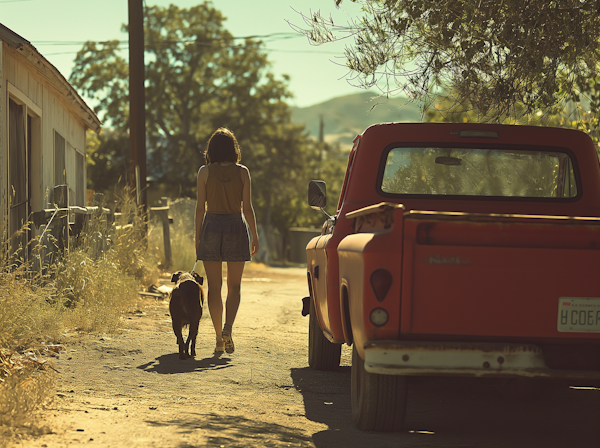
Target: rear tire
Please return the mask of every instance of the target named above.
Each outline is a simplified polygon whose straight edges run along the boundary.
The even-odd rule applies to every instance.
[[[508,378],[501,382],[501,393],[507,398],[513,400],[537,400],[542,398],[549,394],[554,389],[559,389],[561,384],[560,382],[546,379],[534,378]]]
[[[406,376],[373,374],[368,372],[364,369],[364,362],[359,355],[354,345],[353,349],[351,375],[351,402],[353,423],[356,428],[365,431],[383,431],[387,432],[400,431],[404,422],[406,411],[407,389],[407,380]]]
[[[324,335],[322,330],[319,325],[313,300],[311,296],[310,301],[309,326],[309,345],[308,349],[309,355],[309,365],[312,369],[317,370],[328,371],[335,370],[339,367],[341,355],[341,344],[335,344],[330,342]]]

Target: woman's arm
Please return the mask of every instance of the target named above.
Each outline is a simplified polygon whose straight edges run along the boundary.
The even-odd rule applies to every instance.
[[[241,172],[243,184],[243,214],[248,225],[252,236],[251,251],[251,255],[258,253],[259,246],[256,222],[254,210],[252,205],[251,194],[251,180],[249,170],[243,165]]]
[[[203,166],[198,170],[197,181],[197,200],[195,214],[195,247],[197,252],[198,247],[200,239],[200,234],[204,217],[206,205],[206,182],[208,174],[208,170],[207,166]]]

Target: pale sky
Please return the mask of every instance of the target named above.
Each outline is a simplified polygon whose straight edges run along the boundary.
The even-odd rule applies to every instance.
[[[128,0],[0,0],[0,22],[26,39],[68,79],[76,53],[85,41],[128,40],[127,34],[121,32],[121,25],[128,22]],[[290,77],[289,88],[296,97],[289,103],[295,106],[303,107],[319,103],[338,96],[362,92],[359,88],[351,86],[344,77],[348,69],[339,65],[342,61],[344,43],[327,44],[317,47],[310,45],[303,35],[286,39],[277,39],[267,42],[268,56],[272,64],[271,71],[277,76],[287,73]],[[359,15],[359,6],[347,0],[343,1],[341,10],[336,10],[334,0],[214,0],[212,4],[226,16],[225,27],[236,37],[277,33],[294,33],[286,20],[298,25],[303,25],[301,17],[294,10],[308,14],[319,9],[324,16],[331,16],[342,25]],[[145,0],[145,4],[165,6],[172,4],[185,8],[202,3],[202,0]],[[127,59],[128,55],[125,50],[122,55]]]

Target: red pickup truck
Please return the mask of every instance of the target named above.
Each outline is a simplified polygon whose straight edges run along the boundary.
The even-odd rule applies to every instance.
[[[309,314],[309,365],[316,370],[333,370],[339,366],[342,343],[352,344],[351,399],[354,425],[363,430],[392,431],[401,429],[406,411],[407,377],[444,375],[457,376],[599,381],[600,377],[600,170],[596,148],[587,134],[578,131],[558,128],[459,123],[391,123],[371,126],[354,140],[335,216],[328,216],[321,234],[306,245],[309,298],[305,298],[305,313]],[[309,205],[325,212],[326,198],[324,181],[312,181],[309,185]]]

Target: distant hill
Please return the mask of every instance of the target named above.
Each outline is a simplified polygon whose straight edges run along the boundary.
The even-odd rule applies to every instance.
[[[318,138],[320,116],[323,116],[324,128],[324,140],[331,143],[339,142],[343,149],[351,144],[355,136],[361,133],[370,125],[383,122],[416,122],[421,121],[421,114],[418,106],[413,103],[407,103],[406,98],[398,97],[389,99],[376,97],[376,94],[369,92],[362,92],[354,94],[338,97],[316,105],[302,108],[292,107],[292,120],[299,124],[304,124],[314,138]]]

